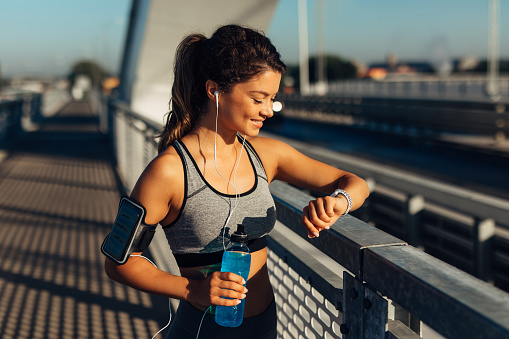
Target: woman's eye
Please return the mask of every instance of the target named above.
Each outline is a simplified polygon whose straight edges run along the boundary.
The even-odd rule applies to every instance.
[[[254,103],[260,104],[263,102],[260,100],[252,99],[256,102]]]

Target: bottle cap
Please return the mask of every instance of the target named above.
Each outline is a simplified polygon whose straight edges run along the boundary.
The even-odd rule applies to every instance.
[[[237,225],[237,229],[231,236],[231,241],[234,242],[240,242],[247,243],[248,239],[247,235],[244,230],[245,228],[245,226],[241,224],[239,224]]]

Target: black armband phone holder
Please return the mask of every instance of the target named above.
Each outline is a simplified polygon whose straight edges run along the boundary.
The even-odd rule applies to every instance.
[[[157,224],[153,225],[146,224],[144,220],[146,213],[145,209],[142,205],[127,197],[122,197],[120,201],[119,208],[114,224],[110,232],[106,237],[101,247],[101,252],[119,264],[123,264],[128,260],[129,256],[132,252],[141,252],[148,247],[155,233]]]

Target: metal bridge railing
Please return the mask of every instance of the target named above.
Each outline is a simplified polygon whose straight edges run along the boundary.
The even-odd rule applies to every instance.
[[[329,232],[325,232],[319,238],[308,240],[300,222],[302,209],[311,198],[307,194],[281,183],[273,183],[271,188],[277,205],[278,219],[295,233],[346,269],[339,280],[337,271],[333,277],[328,271],[321,275],[325,268],[317,264],[303,252],[300,246],[292,247],[286,239],[286,233],[271,235],[270,249],[279,253],[280,257],[310,285],[319,292],[342,313],[340,331],[344,338],[366,338],[405,337],[410,327],[416,331],[411,338],[420,333],[419,320],[448,338],[505,338],[509,336],[509,294],[502,291],[421,251],[378,229],[350,216],[341,217]],[[306,299],[298,309],[306,311]],[[320,312],[313,314],[313,319],[320,318]],[[284,301],[292,298],[281,296]],[[279,247],[273,245],[273,241],[278,243]],[[299,300],[298,294],[293,298]]]
[[[391,77],[381,80],[357,79],[336,81],[329,83],[328,90],[328,94],[334,94],[362,96],[415,98],[434,99],[477,100],[490,100],[494,96],[489,94],[488,86],[489,80],[484,76],[453,76],[444,78],[435,76],[417,76],[399,76]],[[509,77],[503,76],[494,83],[497,90],[496,98],[503,100],[509,99]]]
[[[285,106],[284,115],[306,119],[326,118],[337,123],[351,125],[403,135],[433,139],[445,133],[458,133],[492,137],[499,144],[504,143],[509,135],[509,116],[508,101],[502,102],[493,102],[485,101],[471,102],[459,99],[451,100],[446,97],[442,98],[428,99],[405,97],[364,96],[360,94],[350,94],[345,93],[325,95],[321,96],[278,95],[278,99],[283,101]]]
[[[15,99],[5,100],[0,100],[0,149],[4,149],[10,146],[15,140],[21,136],[24,131],[23,124],[24,119],[31,122],[37,122],[41,120],[41,95],[34,93],[22,93],[24,94],[15,95]]]
[[[504,290],[509,291],[509,201],[491,196],[472,190],[416,175],[396,168],[345,154],[341,154],[305,143],[265,133],[269,137],[277,138],[288,143],[306,155],[339,168],[358,174],[369,183],[371,194],[363,207],[354,214],[383,230],[473,275],[487,281],[491,281]]]
[[[425,324],[448,338],[509,338],[509,294],[427,254],[399,239],[351,216],[341,217],[332,228],[317,238],[309,240],[301,224],[302,209],[312,197],[281,182],[273,182],[270,187],[277,206],[278,222],[268,241],[268,266],[275,292],[279,318],[278,328],[279,338],[419,338]],[[127,191],[131,191],[137,177],[156,152],[156,144],[153,137],[160,128],[119,103],[109,103],[109,130],[110,130],[119,173]],[[177,275],[178,269],[162,232],[157,232],[150,249],[158,266]]]

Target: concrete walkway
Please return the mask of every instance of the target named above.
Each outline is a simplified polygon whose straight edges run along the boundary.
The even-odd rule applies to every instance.
[[[104,258],[100,252],[100,246],[115,216],[120,195],[112,159],[105,136],[98,132],[98,118],[91,112],[88,103],[75,102],[67,105],[56,115],[43,122],[40,129],[23,137],[0,164],[0,338],[150,338],[167,322],[169,314],[167,300],[133,290],[110,280],[103,271]]]

